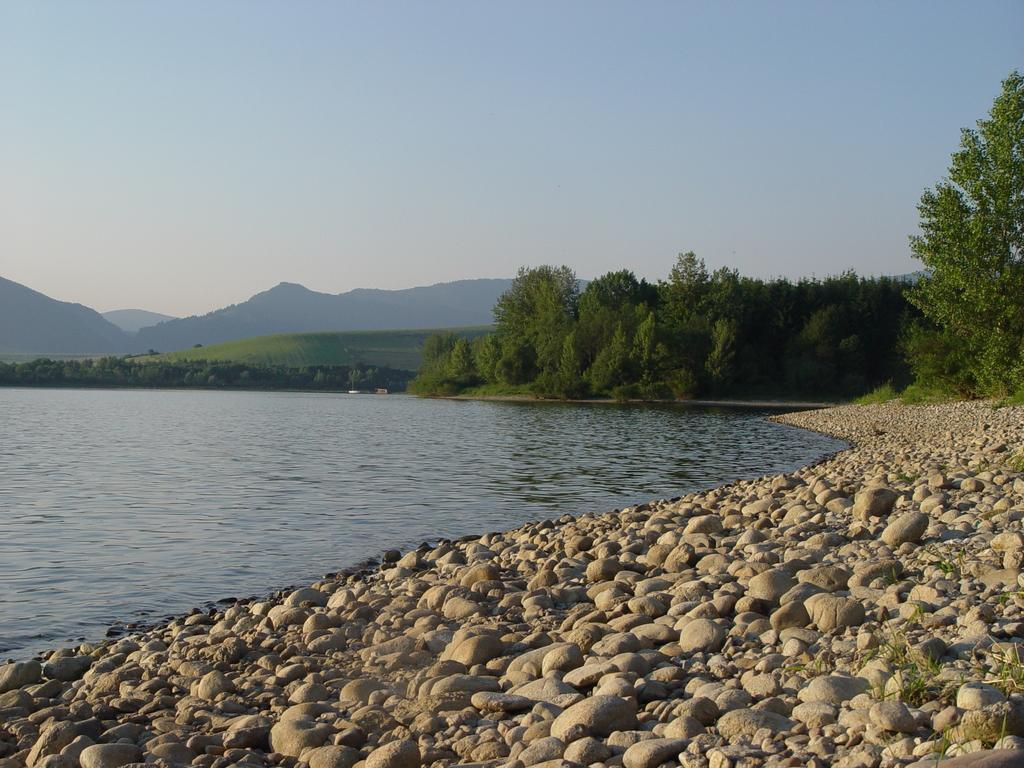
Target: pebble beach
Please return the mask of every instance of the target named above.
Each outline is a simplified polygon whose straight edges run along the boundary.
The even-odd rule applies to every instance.
[[[470,765],[491,768],[656,768],[663,765],[693,768],[933,766],[995,768],[1024,765],[1024,408],[964,402],[938,405],[849,405],[772,417],[779,422],[843,439],[851,448],[802,469],[603,513],[562,517],[404,552],[388,551],[380,566],[331,576],[311,585],[190,615],[121,638],[57,650],[38,659],[0,665],[0,768],[120,768],[141,763],[164,768],[444,768]]]

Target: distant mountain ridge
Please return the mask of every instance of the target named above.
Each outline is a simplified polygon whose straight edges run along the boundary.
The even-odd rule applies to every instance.
[[[18,283],[0,277],[0,352],[11,353],[27,352],[52,355],[83,354],[120,354],[130,351],[130,341],[124,332],[97,312],[80,304],[58,301]]]
[[[144,327],[151,326],[169,320],[177,319],[176,317],[139,309],[121,309],[101,313],[103,317],[126,332],[134,333]]]
[[[133,345],[141,350],[152,349],[164,352],[270,334],[327,331],[388,330],[477,326],[492,323],[492,309],[499,296],[511,286],[512,279],[472,279],[399,290],[358,289],[338,294],[316,292],[297,284],[284,282],[245,301],[204,315],[171,320],[140,329]]]

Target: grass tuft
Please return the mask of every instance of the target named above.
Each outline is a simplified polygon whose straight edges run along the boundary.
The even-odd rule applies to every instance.
[[[1021,448],[1007,460],[1007,466],[1012,470],[1016,472],[1024,472],[1024,448]]]

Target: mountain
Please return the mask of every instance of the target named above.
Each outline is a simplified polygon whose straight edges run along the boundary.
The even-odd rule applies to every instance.
[[[132,346],[139,350],[154,349],[164,352],[270,334],[324,331],[387,330],[457,327],[486,325],[492,322],[492,309],[499,296],[511,286],[511,279],[476,279],[398,290],[359,289],[339,294],[319,293],[293,283],[282,283],[243,302],[200,316],[171,320],[140,329]]]
[[[103,317],[126,332],[133,333],[144,327],[155,325],[161,322],[177,318],[171,316],[139,309],[121,309],[101,313]]]
[[[43,355],[63,355],[128,352],[130,346],[129,339],[124,332],[97,312],[80,304],[58,301],[18,283],[0,277],[0,353],[37,353]]]

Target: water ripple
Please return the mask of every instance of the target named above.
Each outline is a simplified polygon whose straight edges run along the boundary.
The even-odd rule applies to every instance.
[[[668,497],[739,478],[792,469],[840,446],[834,440],[762,421],[763,411],[675,407],[424,401],[411,398],[288,393],[32,390],[3,389],[0,400],[0,653],[18,658],[71,639],[100,637],[111,622],[157,618],[225,597],[259,594],[281,585],[304,582],[379,554],[384,548],[504,528],[565,513],[603,511],[650,498]]]

